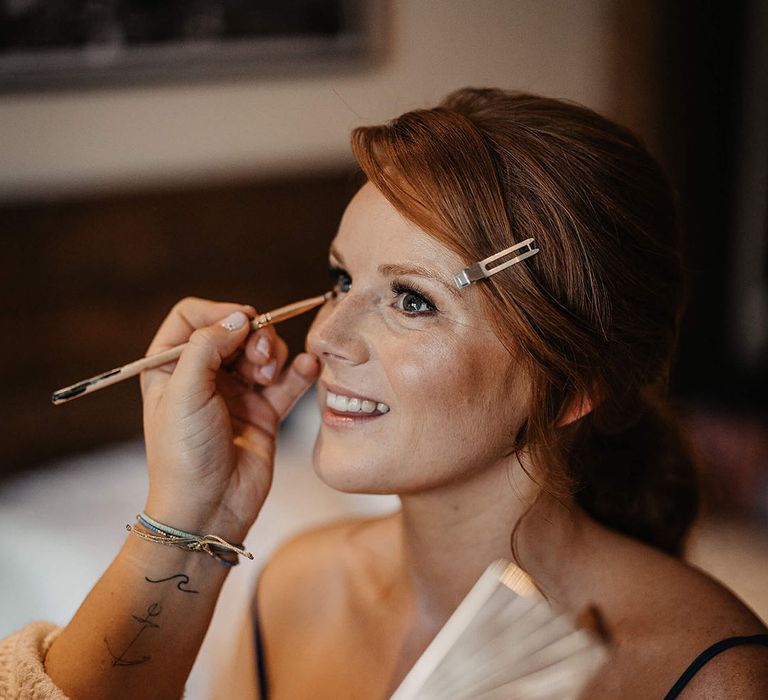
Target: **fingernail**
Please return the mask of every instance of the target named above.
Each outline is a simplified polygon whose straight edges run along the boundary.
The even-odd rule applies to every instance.
[[[248,320],[246,315],[241,311],[235,311],[220,322],[220,325],[228,330],[233,331],[243,327]]]
[[[268,338],[262,335],[259,338],[256,345],[256,351],[260,353],[265,357],[268,358],[270,354],[270,343]]]
[[[276,360],[272,360],[272,361],[262,367],[260,371],[261,374],[265,379],[270,380],[274,377],[276,370],[277,365]]]

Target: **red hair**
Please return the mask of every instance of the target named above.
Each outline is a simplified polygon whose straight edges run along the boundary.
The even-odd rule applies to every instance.
[[[357,128],[352,135],[352,149],[365,175],[402,214],[470,264],[531,236],[541,253],[478,284],[489,320],[501,342],[528,370],[533,390],[527,421],[514,440],[515,449],[526,449],[545,488],[558,495],[569,494],[598,521],[674,554],[679,553],[697,507],[695,471],[690,454],[665,404],[669,371],[683,305],[684,285],[673,196],[662,170],[633,134],[583,106],[529,94],[489,89],[462,89],[448,96],[437,108],[409,112],[385,125]],[[570,425],[558,427],[584,396],[592,400],[594,410]]]

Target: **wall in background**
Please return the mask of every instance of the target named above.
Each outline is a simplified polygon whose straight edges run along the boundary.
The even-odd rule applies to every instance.
[[[600,0],[439,0],[380,0],[375,18],[377,58],[370,66],[345,73],[220,82],[33,94],[4,94],[0,100],[0,199],[11,200],[68,196],[147,186],[204,182],[332,168],[349,162],[348,135],[353,126],[388,119],[407,109],[433,104],[453,88],[471,84],[523,89],[574,99],[610,114],[616,112],[612,53],[624,44],[615,31],[616,4]]]
[[[43,204],[31,202],[0,208],[0,248],[5,269],[0,277],[0,325],[14,341],[0,345],[0,366],[4,367],[0,389],[0,478],[47,460],[141,434],[141,400],[137,378],[56,407],[49,402],[52,391],[143,356],[158,326],[177,300],[186,296],[250,303],[263,311],[328,290],[327,251],[341,214],[359,180],[350,172],[226,185],[156,189]],[[279,330],[293,351],[303,348],[309,315],[283,323]]]
[[[323,271],[326,248],[354,184],[347,138],[354,125],[382,121],[410,108],[432,105],[452,89],[466,85],[498,85],[574,99],[648,130],[656,101],[645,96],[656,64],[648,56],[658,15],[641,12],[628,0],[553,0],[544,4],[533,0],[380,0],[376,22],[376,60],[366,67],[337,72],[243,80],[3,95],[0,104],[0,250],[7,265],[0,287],[8,304],[0,306],[0,321],[17,342],[3,346],[2,419],[7,437],[0,445],[0,476],[55,457],[140,433],[142,424],[136,382],[55,409],[48,401],[52,390],[141,356],[161,319],[176,299],[189,294],[248,302],[262,309],[317,292],[328,282]],[[301,347],[305,319],[283,329],[294,350]]]
[[[713,492],[722,493],[741,511],[765,511],[767,361],[749,371],[731,348],[733,310],[745,308],[732,283],[732,250],[759,269],[766,250],[765,226],[755,232],[756,250],[734,244],[747,239],[734,225],[734,197],[744,179],[759,189],[765,168],[746,178],[738,165],[736,143],[753,145],[756,138],[739,127],[752,113],[743,97],[744,86],[762,78],[743,61],[750,34],[764,36],[768,17],[756,0],[737,11],[729,7],[701,9],[693,0],[680,2],[617,0],[390,0],[379,0],[376,59],[365,67],[229,81],[0,95],[0,252],[6,268],[0,280],[0,322],[13,340],[2,349],[0,476],[57,456],[137,434],[142,428],[136,383],[53,410],[48,402],[51,390],[139,356],[171,303],[184,294],[243,300],[263,308],[318,291],[327,282],[323,270],[326,246],[357,180],[352,177],[347,135],[355,125],[384,120],[410,108],[433,104],[452,89],[469,84],[524,89],[583,102],[636,130],[668,169],[680,194],[687,235],[692,301],[683,334],[675,391],[688,401],[744,409],[734,417],[694,412],[689,421],[709,455],[719,455],[712,471],[724,475]],[[765,221],[760,198],[741,196],[755,203],[754,211],[738,210],[737,220]],[[283,328],[295,350],[301,345],[305,318]],[[750,321],[741,331],[757,339]]]

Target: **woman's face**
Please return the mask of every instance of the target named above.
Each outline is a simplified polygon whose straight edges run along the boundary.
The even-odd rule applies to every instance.
[[[377,493],[413,493],[467,478],[497,464],[509,454],[513,440],[524,419],[528,396],[528,381],[510,366],[512,360],[483,317],[477,288],[457,289],[452,276],[465,266],[457,256],[405,219],[370,182],[358,192],[347,207],[331,249],[330,260],[338,294],[320,310],[307,337],[307,348],[320,358],[322,367],[318,387],[323,419],[314,452],[314,466],[321,479],[342,491]]]

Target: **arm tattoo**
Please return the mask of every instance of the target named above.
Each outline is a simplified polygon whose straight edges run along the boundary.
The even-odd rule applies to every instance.
[[[158,616],[161,611],[161,606],[159,602],[151,604],[148,608],[144,618],[132,615],[133,619],[141,625],[141,629],[121,653],[117,655],[113,652],[105,636],[104,641],[113,660],[111,666],[131,666],[141,664],[151,659],[151,656],[147,655],[138,658],[130,659],[124,658],[131,647],[148,627],[155,628],[159,628],[159,625],[152,621],[150,618]]]
[[[147,628],[159,628],[158,624],[150,619],[160,615],[162,608],[160,602],[155,602],[148,607],[144,617],[132,615],[133,619],[142,626],[140,630],[119,655],[113,652],[105,636],[104,640],[105,644],[112,658],[112,666],[131,666],[141,664],[151,659],[150,654],[131,659],[125,657],[127,653]],[[181,572],[176,574],[156,580],[145,577],[146,582],[156,584],[179,579],[176,583],[176,588],[182,592],[196,594],[200,592],[196,590],[182,587],[190,583],[189,577]]]
[[[181,579],[176,586],[179,591],[190,593],[199,593],[199,591],[188,588],[181,587],[190,583],[189,577],[185,574],[181,573],[176,574],[162,579],[155,580],[145,577],[145,581],[152,583],[160,583],[179,578]]]

